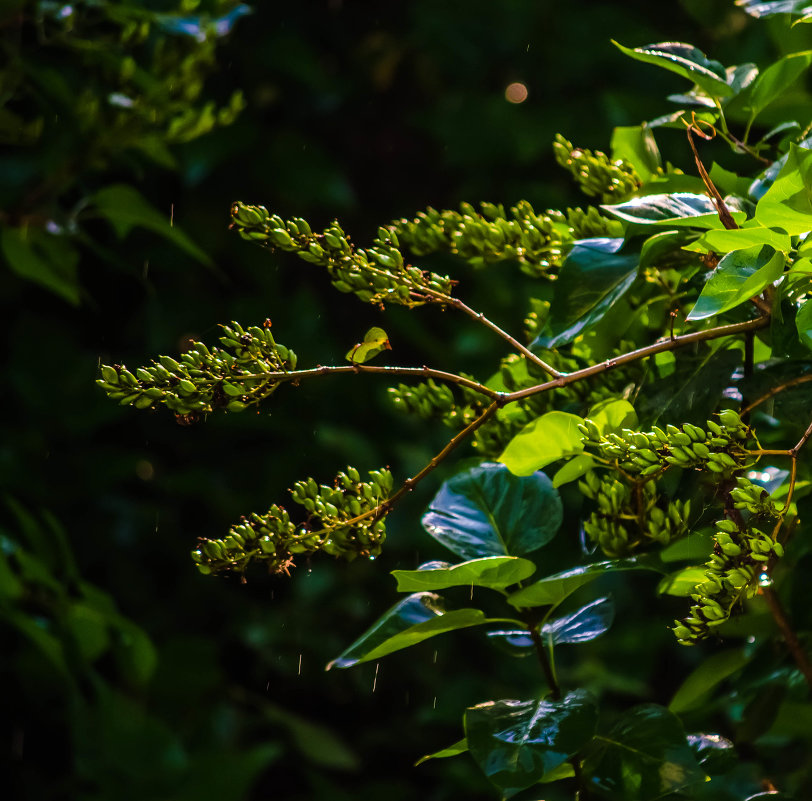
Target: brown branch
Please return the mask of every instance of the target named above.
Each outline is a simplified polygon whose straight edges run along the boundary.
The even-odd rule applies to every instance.
[[[706,134],[701,130],[700,123],[696,120],[695,113],[692,113],[692,123],[683,122],[686,126],[686,134],[693,153],[698,172],[717,211],[719,217],[724,227],[729,230],[740,228],[734,220],[721,195],[713,183],[700,158],[693,137],[694,133],[707,140],[711,139],[717,131],[711,127],[713,134]]]
[[[486,317],[481,312],[477,312],[469,307],[463,302],[456,298],[450,298],[447,302],[452,307],[456,308],[482,324],[498,335],[528,359],[553,377],[560,377],[562,374],[544,361],[529,349]]]
[[[812,663],[800,642],[775,591],[772,587],[763,587],[762,592],[763,596],[793,658],[811,690],[812,690]]]
[[[636,361],[658,353],[673,350],[694,343],[756,330],[766,327],[769,323],[769,316],[763,316],[749,321],[722,326],[682,335],[659,341],[653,344],[604,361],[586,368],[570,373],[536,386],[505,394],[503,402],[510,403],[540,393],[549,389],[562,387],[607,371],[624,364]]]
[[[778,385],[767,392],[756,400],[752,402],[742,410],[741,414],[748,413],[771,398],[787,389],[791,388],[798,385],[812,381],[812,374],[797,377]]]

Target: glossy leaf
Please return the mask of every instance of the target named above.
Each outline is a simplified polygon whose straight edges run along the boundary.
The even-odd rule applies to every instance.
[[[507,444],[499,459],[515,476],[528,476],[560,459],[582,453],[583,449],[582,435],[578,428],[583,422],[583,418],[562,411],[553,411],[545,414],[528,424]]]
[[[723,229],[708,231],[697,241],[692,249],[699,251],[705,251],[709,250],[725,254],[735,250],[747,249],[751,247],[768,245],[779,251],[788,252],[791,245],[790,237],[784,233],[760,226],[728,230]]]
[[[66,238],[49,234],[37,228],[24,228],[2,227],[0,231],[0,249],[8,265],[14,273],[41,286],[58,295],[73,305],[78,305],[80,298],[80,288],[77,272],[79,255]]]
[[[129,185],[117,184],[105,188],[97,192],[93,199],[97,211],[110,222],[119,238],[123,238],[135,227],[145,228],[159,234],[202,263],[211,266],[211,259],[180,229],[170,224],[169,213],[163,214],[149,204],[139,192]]]
[[[757,204],[755,211],[755,220],[763,226],[780,228],[790,235],[802,234],[812,230],[812,150],[791,145],[786,161],[772,184]]]
[[[705,580],[705,573],[707,568],[703,566],[690,566],[682,569],[666,576],[661,580],[657,588],[658,594],[665,594],[682,597],[686,597],[692,594],[697,585]]]
[[[391,572],[397,582],[397,590],[411,592],[423,590],[437,590],[457,586],[476,586],[494,588],[503,588],[528,578],[535,572],[535,565],[529,560],[508,556],[495,556],[466,561],[452,566],[434,567],[423,566],[417,570],[396,570]]]
[[[715,653],[708,657],[687,676],[673,697],[669,705],[669,709],[676,714],[681,714],[702,705],[706,699],[707,695],[724,680],[739,670],[749,661],[749,657],[743,649],[730,649]]]
[[[812,351],[812,300],[806,300],[797,311],[795,321],[798,334],[800,341],[808,348]]]
[[[577,241],[566,258],[554,287],[548,331],[535,341],[534,345],[549,348],[554,348],[568,343],[597,323],[626,292],[631,286],[637,274],[639,253],[633,252],[623,253],[624,240],[620,238],[591,238]]]
[[[705,776],[688,744],[679,719],[666,708],[653,704],[646,704],[634,708],[625,713],[606,736],[597,735],[595,751],[588,757],[585,770],[601,793],[614,801],[653,801],[685,788],[705,781]]]
[[[582,454],[572,458],[556,471],[552,479],[553,487],[558,488],[580,478],[592,469],[595,463],[593,457],[588,454]]]
[[[760,200],[774,183],[778,176],[784,168],[790,155],[791,147],[790,150],[770,164],[751,184],[749,190],[749,196],[756,200]],[[797,146],[803,148],[808,148],[812,147],[812,134],[797,142]]]
[[[777,99],[787,89],[796,81],[812,62],[812,51],[808,50],[787,55],[772,64],[760,74],[754,83],[750,94],[747,109],[750,113],[752,121],[764,109]]]
[[[595,424],[601,433],[617,432],[624,428],[633,428],[637,425],[638,419],[634,407],[627,399],[608,399],[592,406],[587,415]]]
[[[770,16],[783,13],[797,14],[812,10],[812,3],[808,0],[736,0],[736,5],[752,16],[757,18]]]
[[[507,600],[514,607],[521,608],[551,605],[557,605],[581,587],[604,575],[615,572],[630,570],[660,570],[651,563],[639,558],[627,558],[617,560],[598,562],[576,568],[546,577],[510,595]]]
[[[586,642],[596,638],[607,631],[611,627],[615,613],[615,606],[613,600],[609,597],[605,597],[596,600],[586,605],[572,614],[559,618],[543,626],[541,632],[542,636],[554,644]]]
[[[708,195],[678,192],[669,194],[656,194],[637,197],[620,204],[601,206],[604,210],[617,217],[628,222],[651,225],[686,226],[711,229],[723,228],[715,207]],[[732,210],[731,215],[736,222],[741,224],[746,216],[744,212]]]
[[[386,331],[379,327],[373,327],[367,331],[362,342],[357,344],[346,353],[345,358],[352,363],[359,364],[366,363],[385,350],[391,350],[391,345]]]
[[[561,765],[570,757],[582,749],[592,738],[597,721],[597,706],[595,700],[583,690],[568,693],[561,701],[543,700],[522,701],[516,700],[490,701],[467,709],[465,715],[465,730],[469,749],[476,762],[490,780],[509,796],[539,781],[545,774]]]
[[[527,629],[515,629],[513,630],[495,630],[486,632],[487,639],[492,642],[503,651],[515,657],[523,657],[531,655],[535,649],[535,644],[530,634]]]
[[[612,42],[625,54],[637,60],[650,63],[675,73],[691,81],[713,97],[723,98],[732,95],[735,91],[728,85],[725,67],[720,63],[709,59],[697,48],[689,44],[674,42],[667,42],[635,48],[627,48],[614,41]]]
[[[644,182],[656,174],[662,162],[659,150],[650,127],[644,124],[639,126],[621,127],[616,127],[613,132],[611,140],[611,151],[613,160],[625,160],[631,163]]]
[[[404,599],[390,609],[366,632],[353,643],[337,658],[327,665],[328,670],[334,667],[345,668],[364,662],[377,659],[390,653],[405,648],[442,633],[487,622],[484,612],[477,609],[460,609],[445,613],[442,598],[432,593],[416,593]]]
[[[542,473],[521,477],[514,475],[503,464],[485,463],[455,476],[443,484],[423,518],[423,525],[430,535],[463,559],[472,559],[488,556],[522,555],[533,552],[551,540],[560,527],[563,513],[560,497],[547,476]]]
[[[465,737],[450,746],[430,754],[424,756],[415,762],[415,767],[431,759],[447,758],[459,755],[468,751],[468,745]]]
[[[686,422],[702,424],[718,405],[719,399],[724,390],[732,383],[731,376],[742,360],[742,352],[737,349],[721,349],[714,352],[706,350],[693,354],[681,353],[671,374],[651,385],[646,398],[638,400],[638,407],[642,418],[654,423],[660,422],[679,424]]]
[[[785,255],[766,245],[734,251],[725,256],[710,276],[687,319],[692,320],[706,319],[720,314],[746,302],[774,282],[782,275],[785,263]]]
[[[738,763],[738,756],[732,742],[723,736],[716,734],[691,734],[687,736],[687,741],[701,769],[708,775],[721,775],[726,773]]]

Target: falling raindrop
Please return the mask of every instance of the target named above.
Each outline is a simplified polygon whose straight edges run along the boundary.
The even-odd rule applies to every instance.
[[[375,670],[374,678],[373,682],[372,691],[374,693],[376,689],[378,673],[379,669],[379,663],[376,663]]]
[[[302,654],[300,653],[299,658],[298,669],[298,673],[299,677],[301,675],[302,663]]]
[[[433,663],[436,664],[438,656],[438,651],[436,650],[434,650],[433,655]]]
[[[433,709],[436,709],[437,699],[437,698],[435,695],[433,702]]]

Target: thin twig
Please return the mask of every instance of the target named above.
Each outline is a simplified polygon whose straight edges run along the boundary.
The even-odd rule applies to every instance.
[[[751,411],[771,398],[789,388],[812,381],[812,373],[792,379],[776,386],[744,408],[741,413],[743,415]]]
[[[763,316],[749,321],[722,326],[682,335],[659,341],[653,344],[604,361],[535,386],[505,394],[503,402],[509,403],[538,394],[549,389],[561,387],[603,373],[621,365],[636,361],[655,354],[676,349],[694,343],[747,332],[766,327],[769,323],[769,316]]]
[[[777,625],[783,636],[788,648],[811,690],[812,690],[812,663],[799,641],[797,636],[777,595],[772,587],[763,587],[762,592],[763,596]]]
[[[524,355],[527,359],[535,364],[553,377],[558,377],[562,374],[550,365],[545,362],[528,348],[522,344],[507,332],[502,329],[483,314],[472,309],[462,301],[456,298],[450,298],[447,304],[461,311],[488,328],[507,342],[515,349]]]

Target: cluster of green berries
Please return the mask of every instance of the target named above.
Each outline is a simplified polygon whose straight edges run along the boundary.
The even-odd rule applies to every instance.
[[[763,489],[743,478],[738,478],[739,487],[730,494],[738,499],[735,503],[743,508],[750,506],[765,512],[765,517],[755,516],[742,523],[727,518],[717,522],[713,553],[706,564],[705,579],[695,587],[691,597],[694,602],[685,619],[675,621],[673,631],[679,643],[689,646],[709,636],[713,628],[727,621],[736,607],[746,598],[752,598],[760,589],[756,580],[771,560],[783,556],[783,546],[758,526],[768,522],[775,509],[771,502],[764,504]]]
[[[481,213],[468,203],[461,204],[460,211],[428,209],[410,220],[402,219],[391,224],[403,245],[419,256],[437,252],[446,252],[460,256],[476,268],[504,260],[516,261],[524,272],[535,277],[546,275],[561,264],[572,243],[577,239],[598,236],[619,236],[622,232],[622,224],[601,215],[598,209],[568,209],[564,212],[553,210],[537,213],[529,202],[521,201],[507,214],[503,206],[484,202],[480,204]]]
[[[664,430],[655,426],[651,432],[635,432],[628,429],[603,435],[593,421],[587,420],[578,427],[584,436],[585,446],[594,448],[602,457],[616,461],[621,469],[644,478],[658,474],[671,466],[706,469],[723,477],[729,477],[742,466],[745,456],[743,443],[751,433],[736,411],[728,409],[720,413],[718,421],[708,420],[706,429],[687,423],[680,428],[669,424]]]
[[[354,248],[338,223],[334,222],[320,234],[313,233],[308,223],[300,218],[285,220],[277,215],[271,215],[265,207],[234,203],[231,210],[233,225],[244,239],[297,254],[304,261],[326,268],[334,286],[341,292],[354,294],[363,301],[375,304],[389,303],[411,307],[430,302],[442,303],[449,297],[454,283],[450,278],[421,270],[404,262],[397,235],[391,230],[380,228],[371,248],[364,250]]]
[[[585,195],[602,198],[602,202],[618,201],[625,198],[642,186],[642,180],[632,165],[624,160],[611,160],[604,152],[575,148],[563,135],[557,134],[553,146],[555,157],[559,164],[571,172]]]
[[[564,214],[555,210],[538,215],[529,202],[523,201],[510,209],[510,219],[506,214],[503,206],[482,202],[480,214],[468,203],[461,204],[460,211],[428,209],[411,220],[401,219],[392,224],[402,243],[418,256],[436,252],[447,252],[461,257],[476,267],[505,260],[516,260],[523,271],[533,276],[545,275],[552,267],[559,266],[574,237]]]
[[[181,418],[209,413],[219,408],[237,412],[258,404],[271,395],[281,383],[280,374],[296,370],[297,358],[293,351],[275,342],[269,326],[244,328],[237,321],[223,327],[222,348],[210,347],[197,341],[177,359],[162,355],[150,365],[138,368],[134,374],[122,365],[103,365],[97,383],[111,399],[143,410],[163,404]]]
[[[385,538],[385,512],[381,508],[391,494],[393,483],[391,473],[386,469],[369,471],[369,480],[362,483],[358,469],[350,467],[337,475],[333,486],[319,485],[311,478],[296,483],[291,490],[293,500],[305,508],[308,515],[303,523],[295,524],[283,507],[275,505],[264,515],[253,513],[231,527],[227,536],[221,539],[202,539],[191,555],[201,573],[208,574],[230,572],[243,573],[251,562],[263,562],[271,573],[288,573],[298,555],[309,556],[319,551],[351,561],[360,556],[373,557],[379,554]]]
[[[689,529],[690,501],[671,500],[662,505],[662,499],[658,496],[655,482],[651,480],[643,482],[625,482],[610,474],[599,477],[595,471],[590,471],[578,485],[582,494],[596,503],[598,507],[583,524],[584,532],[609,558],[625,557],[639,547],[655,543],[664,546],[686,534]]]

